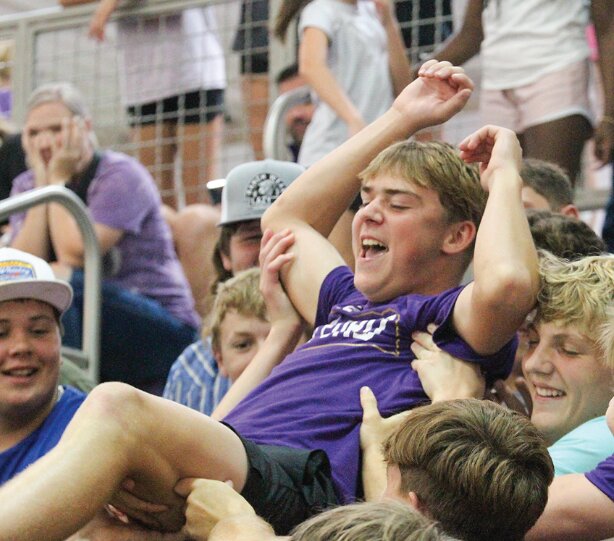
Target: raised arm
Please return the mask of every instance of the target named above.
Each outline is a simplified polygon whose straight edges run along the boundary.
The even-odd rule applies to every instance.
[[[389,64],[389,69],[395,96],[399,95],[402,91],[412,80],[411,68],[410,64],[394,9],[394,3],[390,0],[375,0],[376,6],[380,15],[382,23],[386,31],[388,48]]]
[[[421,68],[419,77],[404,89],[387,112],[345,143],[311,167],[297,179],[267,211],[262,219],[262,227],[277,232],[288,227],[295,235],[295,263],[282,272],[282,281],[295,307],[307,322],[314,323],[318,293],[323,280],[330,270],[343,264],[343,260],[326,239],[336,222],[349,205],[360,189],[359,174],[378,153],[394,142],[410,136],[420,129],[444,122],[461,110],[471,95],[473,84],[460,68],[431,60]]]
[[[519,175],[522,153],[516,136],[513,131],[493,126],[485,126],[465,139],[460,145],[462,158],[469,162],[480,163],[482,184],[489,194],[484,214],[476,236],[474,260],[474,281],[461,292],[454,309],[453,320],[458,333],[479,353],[485,355],[497,352],[516,332],[535,303],[539,285],[538,260],[521,199],[522,180]]]
[[[222,419],[246,396],[269,375],[273,368],[279,364],[297,345],[303,327],[301,319],[292,305],[280,284],[279,275],[281,268],[292,261],[293,255],[285,252],[292,244],[294,239],[290,231],[283,231],[275,235],[268,229],[262,237],[260,256],[261,275],[260,288],[265,300],[268,318],[271,324],[270,332],[261,348],[229,390],[212,414],[213,419]]]
[[[483,0],[469,0],[466,9],[463,22],[461,28],[450,37],[439,49],[434,52],[432,56],[442,61],[448,61],[456,65],[462,65],[474,56],[479,53],[483,37],[482,18]]]
[[[604,99],[604,109],[602,118],[595,132],[595,155],[602,165],[614,160],[614,7],[611,0],[592,0],[591,5],[592,19],[594,23],[599,50],[599,57],[598,64],[601,76],[602,92]]]

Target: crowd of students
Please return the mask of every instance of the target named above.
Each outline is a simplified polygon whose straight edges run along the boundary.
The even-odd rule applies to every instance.
[[[422,64],[411,84],[394,75],[409,68],[405,57],[376,66],[391,73],[388,105],[354,130],[343,101],[357,89],[332,94],[329,114],[344,120],[348,133],[305,167],[289,162],[262,160],[239,165],[227,174],[219,214],[217,243],[207,249],[212,298],[198,339],[199,318],[178,256],[152,180],[138,162],[121,154],[97,150],[87,112],[73,87],[58,84],[36,89],[30,101],[22,139],[30,169],[13,184],[13,193],[48,184],[66,185],[88,204],[107,266],[103,282],[102,384],[82,392],[66,384],[60,345],[74,334],[83,252],[69,215],[53,203],[11,218],[10,246],[0,251],[0,541],[107,539],[139,541],[317,539],[445,540],[602,539],[614,536],[614,262],[602,239],[579,218],[569,174],[558,165],[539,159],[522,159],[522,142],[513,130],[489,124],[469,135],[455,148],[443,142],[418,142],[412,137],[422,129],[441,125],[463,109],[475,87],[462,68],[436,59]],[[315,47],[325,65],[327,41],[351,39],[336,33],[337,18],[382,35],[379,64],[402,40],[390,2],[377,0],[378,11],[347,1],[342,12],[329,9],[337,0],[314,0],[299,22],[305,47]],[[282,29],[305,1],[280,12]],[[350,214],[351,230],[338,235],[337,223]]]

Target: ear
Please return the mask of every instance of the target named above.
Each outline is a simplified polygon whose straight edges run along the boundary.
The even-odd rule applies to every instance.
[[[475,238],[477,229],[475,224],[473,222],[466,220],[467,221],[456,222],[449,225],[442,244],[442,251],[447,254],[451,255],[460,253],[466,250],[471,245]]]
[[[221,352],[221,350],[217,349],[213,349],[212,352],[220,373],[223,377],[228,377],[228,373],[223,363],[223,358]]]
[[[416,493],[411,490],[404,498],[409,504],[409,505],[415,509],[421,514],[425,516],[430,516],[428,510],[424,504]]]
[[[578,219],[580,218],[579,211],[577,207],[573,204],[568,204],[559,209],[559,213],[563,215]]]
[[[232,273],[232,265],[230,257],[227,255],[221,250],[219,252],[221,261],[224,269],[228,272]]]

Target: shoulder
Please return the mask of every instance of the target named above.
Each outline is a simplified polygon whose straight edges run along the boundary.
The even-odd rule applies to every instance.
[[[333,24],[338,17],[338,11],[335,6],[336,2],[329,0],[314,0],[306,6],[301,13],[299,23],[299,31],[303,31],[307,27],[316,27],[328,33],[332,30]]]

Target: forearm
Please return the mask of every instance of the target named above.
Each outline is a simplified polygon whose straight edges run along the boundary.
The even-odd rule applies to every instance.
[[[493,313],[498,315],[508,329],[517,329],[534,305],[539,285],[538,262],[537,256],[521,199],[522,181],[516,168],[502,168],[494,173],[484,214],[477,234],[474,258],[474,293],[486,307],[490,307]]]
[[[56,203],[49,204],[49,231],[50,239],[56,255],[57,261],[66,265],[77,268],[83,267],[84,257],[84,242],[76,221],[67,209],[61,205]]]
[[[274,367],[278,365],[296,346],[300,337],[302,329],[300,324],[285,325],[283,324],[273,325],[265,342],[262,347],[227,393],[211,415],[213,419],[222,419],[244,398],[270,374]]]
[[[474,56],[479,53],[483,37],[483,31],[481,18],[482,12],[482,0],[469,0],[461,29],[453,34],[440,48],[433,53],[432,57],[442,61],[448,61],[455,65],[462,65]]]
[[[599,59],[598,63],[600,71],[604,103],[604,115],[614,119],[614,12],[610,1],[600,0],[597,1],[593,0],[592,5],[592,18],[594,23],[599,50]]]
[[[339,84],[326,64],[309,59],[301,62],[301,74],[309,85],[315,92],[320,100],[328,105],[337,115],[342,120],[348,125],[358,121],[362,121],[362,115],[351,101]]]
[[[11,247],[33,254],[47,261],[50,256],[50,242],[48,224],[48,205],[44,204],[30,208],[27,212],[26,216],[18,233],[16,233],[11,242]]]
[[[208,537],[208,541],[266,541],[285,538],[276,537],[271,526],[258,516],[254,515],[242,515],[228,518],[221,521],[215,526]]]
[[[400,111],[393,107],[381,117],[312,166],[295,181],[265,213],[262,220],[263,229],[269,228],[278,231],[288,227],[289,223],[296,221],[308,224],[323,236],[328,237],[339,218],[348,207],[360,189],[359,174],[377,154],[391,144],[414,133],[421,127],[408,118]]]
[[[388,43],[389,67],[394,93],[395,97],[411,82],[412,78],[411,67],[402,37],[398,22],[395,17],[391,17],[390,21],[386,24],[386,28]]]
[[[614,531],[614,503],[582,474],[574,474],[556,477],[550,487],[547,505],[544,512],[524,539],[528,541],[555,541],[561,539],[583,541],[595,541],[611,537]]]
[[[96,0],[59,0],[60,5],[64,7],[68,7],[78,5],[87,4],[96,2]]]
[[[381,449],[381,445],[371,445],[363,451],[362,460],[362,478],[365,501],[379,501],[385,491],[387,483],[387,475],[386,466]]]

